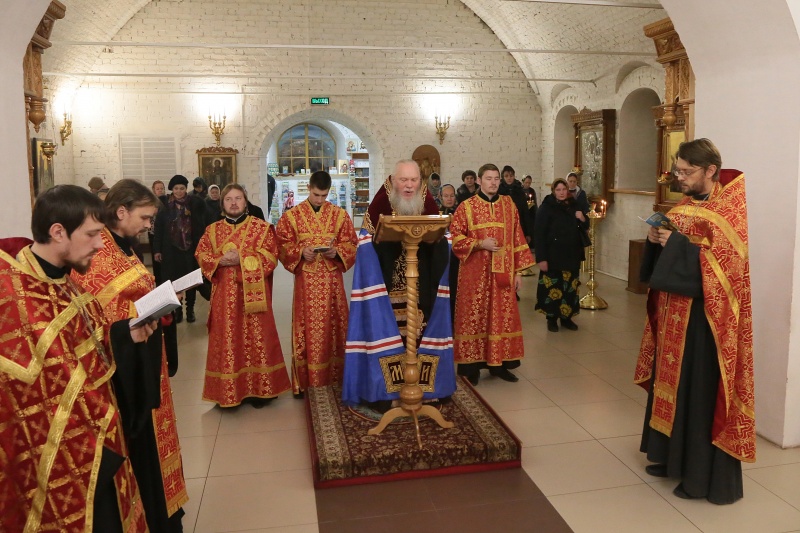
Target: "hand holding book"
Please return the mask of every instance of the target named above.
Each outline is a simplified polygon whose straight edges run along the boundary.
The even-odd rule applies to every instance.
[[[658,229],[665,229],[671,231],[680,232],[677,228],[668,217],[664,214],[660,212],[656,212],[646,219],[639,217],[638,218],[643,221],[649,225]]]
[[[176,294],[203,284],[201,269],[197,269],[173,282],[166,281],[134,303],[139,317],[130,321],[129,325],[131,329],[160,318],[182,305]]]

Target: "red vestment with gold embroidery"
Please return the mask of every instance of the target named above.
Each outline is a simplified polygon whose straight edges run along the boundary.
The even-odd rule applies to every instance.
[[[100,305],[91,294],[82,292],[68,276],[54,280],[47,277],[30,249],[26,246],[15,259],[0,251],[0,410],[0,531],[40,531],[83,532],[92,530],[97,478],[104,447],[121,457],[128,455],[114,393],[109,382],[116,366],[108,358],[111,351],[106,338],[106,324]],[[114,476],[123,529],[126,533],[145,532],[147,527],[136,481],[127,457]]]
[[[209,226],[198,244],[196,255],[204,276],[212,282],[211,306],[208,321],[209,340],[203,398],[225,407],[239,405],[246,397],[271,398],[291,388],[275,324],[272,308],[272,274],[277,264],[277,239],[272,225],[248,215],[244,221],[235,226],[223,219]],[[238,251],[240,265],[220,266],[219,261],[229,249]]]
[[[524,355],[521,321],[514,291],[514,274],[532,266],[534,261],[520,225],[516,207],[509,196],[499,196],[495,202],[487,201],[476,194],[458,206],[451,227],[453,253],[460,260],[454,330],[454,358],[456,363],[471,363],[484,362],[490,366],[499,366],[505,361],[520,360]],[[502,249],[496,252],[475,249],[477,242],[490,237],[495,238]]]
[[[699,202],[689,197],[683,199],[668,214],[674,225],[695,244],[700,247],[700,267],[702,276],[705,314],[715,340],[721,376],[714,415],[711,439],[713,444],[733,457],[748,462],[755,461],[755,430],[751,295],[750,288],[747,223],[744,176],[736,171],[737,177],[723,186],[716,182],[706,202]],[[635,373],[635,382],[647,388],[652,377],[653,361],[657,358],[653,405],[650,427],[668,436],[672,432],[692,298],[677,294],[651,290],[648,295],[648,317]]]
[[[95,296],[103,308],[107,320],[111,323],[122,320],[139,317],[133,302],[155,289],[155,279],[149,272],[136,255],[128,256],[120,249],[107,228],[102,233],[104,246],[93,259],[90,269],[85,275],[73,274],[77,282],[86,290]],[[167,506],[167,515],[171,516],[189,500],[183,472],[172,393],[168,376],[166,352],[162,342],[162,349],[160,383],[160,406],[152,411],[152,415]]]
[[[279,246],[279,258],[286,269],[295,275],[292,330],[292,382],[293,392],[297,393],[308,388],[342,383],[345,348],[348,323],[348,306],[342,274],[351,268],[355,261],[357,240],[352,222],[346,211],[325,201],[317,213],[311,204],[305,201],[285,213],[278,222],[277,235]],[[305,261],[302,252],[305,247],[336,247],[338,257],[330,259],[317,252],[313,262]]]

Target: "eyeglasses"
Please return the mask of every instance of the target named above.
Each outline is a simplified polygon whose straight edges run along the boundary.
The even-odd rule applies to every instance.
[[[698,171],[701,170],[706,170],[702,167],[700,167],[693,169],[689,170],[677,169],[673,170],[672,174],[676,177],[688,177],[694,174]]]

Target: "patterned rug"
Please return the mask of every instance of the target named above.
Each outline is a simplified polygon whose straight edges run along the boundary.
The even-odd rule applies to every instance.
[[[413,423],[410,417],[396,420],[379,435],[367,436],[367,430],[377,425],[381,415],[365,408],[350,408],[341,403],[341,389],[337,387],[312,388],[307,391],[306,406],[312,457],[315,488],[322,488],[442,475],[521,467],[521,443],[500,419],[465,380],[458,380],[458,388],[451,401],[439,407],[445,419],[456,423],[453,429],[444,429],[427,417],[419,418],[423,449],[419,450]]]

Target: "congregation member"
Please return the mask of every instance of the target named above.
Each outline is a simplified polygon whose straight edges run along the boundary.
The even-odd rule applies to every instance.
[[[172,377],[177,373],[178,359],[177,324],[175,320],[168,321],[165,318],[162,322],[162,330],[167,356],[169,376]],[[166,194],[166,187],[163,181],[157,180],[152,183],[151,189],[154,194],[159,199]],[[160,285],[164,280],[161,274],[161,262],[152,259],[152,269],[156,285]],[[148,233],[148,237],[152,258],[154,255],[153,250],[155,223],[153,223]]]
[[[457,206],[456,197],[456,191],[454,186],[450,184],[444,184],[441,189],[441,199],[440,214],[453,214]]]
[[[453,253],[451,248],[451,253],[449,267],[450,306],[451,314],[451,319],[454,320],[455,314],[455,306],[457,295],[457,286],[459,267],[459,261]],[[444,215],[453,215],[457,209],[456,196],[456,190],[454,186],[450,184],[446,184],[442,186],[441,194],[442,200],[442,205],[439,212]]]
[[[427,183],[429,192],[434,199],[437,205],[437,208],[441,208],[441,178],[439,174],[435,172],[431,173]]]
[[[247,202],[247,210],[248,214],[263,221],[267,220],[263,211],[261,207],[254,204],[248,199]],[[241,185],[243,190],[247,196],[247,189],[245,185]]]
[[[590,223],[570,193],[566,180],[559,178],[552,182],[552,193],[545,197],[537,213],[535,244],[535,257],[540,271],[537,287],[537,302],[535,308],[546,316],[548,331],[559,332],[559,319],[563,327],[569,330],[575,330],[579,328],[571,318],[580,313],[578,288],[580,284],[579,273],[580,265],[585,257],[585,247],[588,241],[587,229]]]
[[[522,183],[516,179],[514,168],[509,165],[503,167],[501,175],[502,179],[497,194],[509,196],[513,202],[517,210],[521,227],[527,243],[532,241],[531,226],[528,215],[528,208],[527,199],[523,191]]]
[[[163,280],[176,280],[198,268],[194,255],[197,245],[205,230],[204,203],[200,196],[187,194],[188,179],[181,175],[175,175],[169,181],[168,188],[172,194],[160,197],[163,206],[156,217],[153,242],[153,255],[154,261],[160,262],[160,269]],[[187,323],[196,322],[195,307],[197,288],[186,290],[185,298]],[[175,319],[178,324],[183,321],[183,307],[175,311]]]
[[[385,412],[398,397],[399,385],[383,375],[381,360],[387,365],[399,359],[405,351],[407,308],[406,253],[401,242],[372,242],[381,215],[417,216],[422,215],[438,215],[437,207],[421,178],[418,164],[412,160],[401,160],[370,202],[359,237],[352,290],[343,389],[343,401],[348,404],[368,403],[376,410]],[[420,243],[418,253],[418,288],[422,330],[419,336],[419,348],[439,370],[431,374],[430,391],[424,393],[425,401],[449,397],[455,389],[455,376],[452,355],[452,329],[449,308],[448,265],[450,252],[447,240],[443,238],[435,243]]]
[[[207,226],[217,221],[221,218],[220,189],[219,185],[213,184],[208,188],[208,195],[205,199],[204,216],[205,225]]]
[[[520,379],[509,370],[519,367],[524,354],[521,322],[515,295],[521,284],[520,272],[530,267],[534,263],[520,224],[515,205],[508,196],[498,195],[501,179],[497,165],[485,164],[478,171],[479,192],[458,206],[450,228],[453,241],[453,252],[460,262],[455,318],[455,360],[458,365],[458,374],[466,377],[474,385],[478,385],[481,369],[488,368],[491,375],[512,383]]]
[[[463,183],[457,190],[457,203],[458,205],[477,193],[478,189],[476,182],[477,178],[477,174],[472,170],[465,170],[462,174],[461,178]]]
[[[129,345],[116,354],[117,369],[114,382],[127,381],[118,391],[137,391],[134,395],[118,393],[118,404],[129,447],[130,458],[139,487],[150,533],[181,531],[182,505],[188,501],[167,364],[161,328],[157,327],[147,343]],[[111,187],[104,202],[106,227],[101,233],[103,245],[85,274],[73,273],[74,280],[97,298],[107,319],[110,323],[138,317],[134,302],[155,289],[155,280],[132,250],[140,234],[148,231],[161,202],[144,184],[124,178]]]
[[[208,187],[204,179],[200,177],[195,177],[192,183],[193,190],[188,194],[198,196],[203,199],[207,198]]]
[[[575,172],[571,172],[567,175],[566,179],[569,189],[570,194],[576,201],[579,210],[585,214],[583,215],[589,214],[590,206],[586,193],[578,184],[578,176]]]
[[[756,434],[755,426],[751,296],[748,251],[748,230],[744,174],[735,170],[722,170],[722,156],[712,142],[704,138],[682,143],[677,150],[674,177],[685,197],[667,213],[673,229],[650,227],[642,265],[642,280],[650,283],[647,306],[647,319],[634,380],[649,391],[640,450],[654,463],[646,467],[647,474],[680,480],[672,493],[681,498],[704,498],[715,504],[730,504],[743,497],[742,461],[755,462]]]
[[[292,389],[295,397],[300,399],[308,388],[342,383],[349,309],[342,274],[352,267],[355,261],[357,240],[352,221],[345,210],[326,201],[333,181],[326,171],[317,171],[309,177],[307,200],[288,211],[278,220],[277,233],[280,261],[294,276],[294,295],[292,309]]]
[[[197,246],[196,257],[204,275],[212,284],[208,324],[208,346],[203,399],[217,404],[221,407],[235,407],[244,402],[260,408],[291,387],[276,329],[272,305],[273,272],[277,264],[278,247],[274,226],[250,215],[246,212],[247,196],[242,186],[234,183],[226,186],[221,192],[223,219],[209,226]]]
[[[107,189],[104,180],[100,176],[96,176],[89,179],[88,185],[90,192],[97,195],[101,189]]]
[[[121,363],[119,353],[126,346],[145,342],[153,332],[154,322],[131,330],[127,320],[109,324],[97,299],[80,288],[71,277],[73,272],[86,273],[94,256],[103,248],[104,205],[96,195],[76,185],[58,185],[39,195],[33,208],[31,227],[34,242],[30,246],[19,240],[4,239],[0,260],[0,284],[4,297],[0,302],[0,315],[3,319],[0,349],[0,443],[3,451],[0,458],[0,531],[91,531],[97,533],[145,533],[147,525],[113,388],[121,397],[137,391],[121,388],[117,382],[112,389],[111,379]]]

